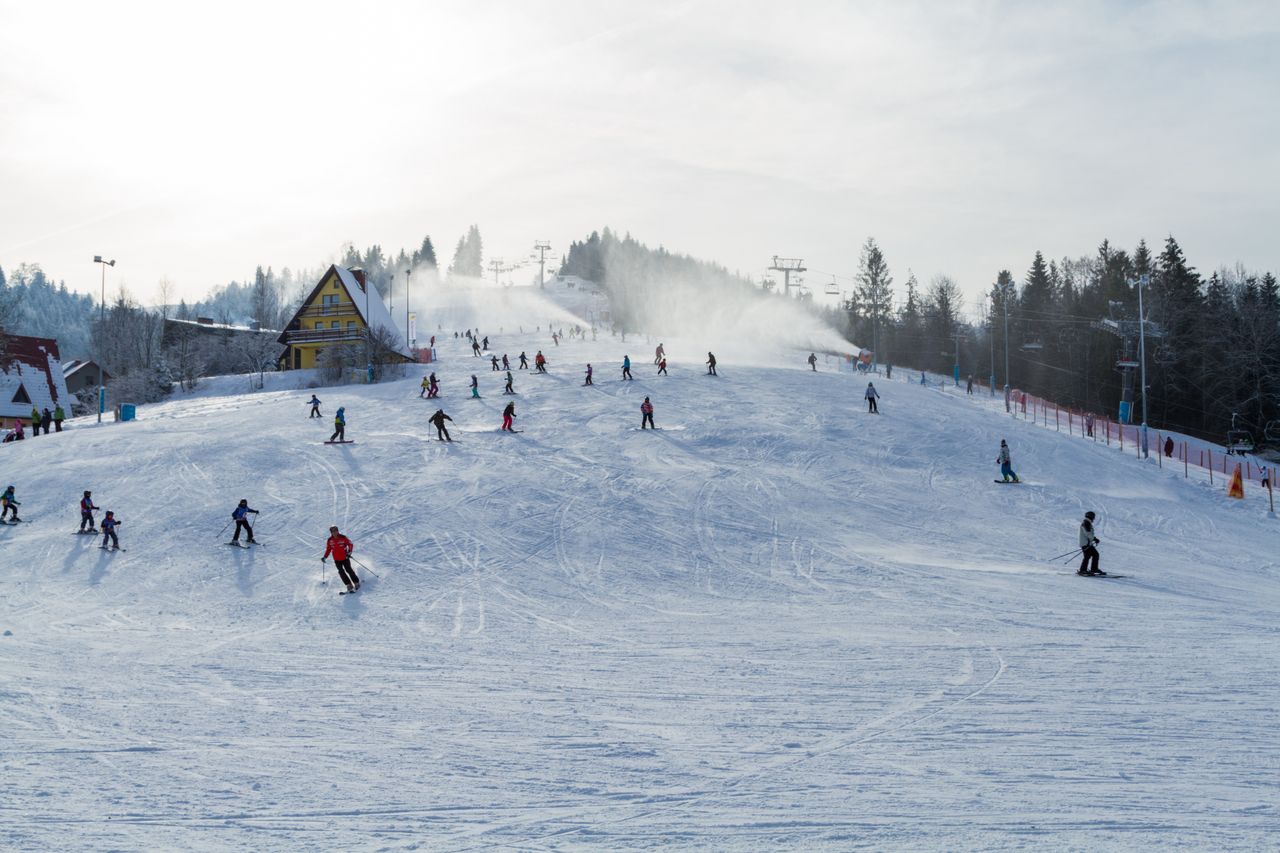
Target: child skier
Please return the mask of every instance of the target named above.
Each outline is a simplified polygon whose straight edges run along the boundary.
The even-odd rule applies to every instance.
[[[1087,511],[1079,529],[1079,542],[1083,555],[1078,574],[1083,575],[1101,575],[1107,574],[1099,569],[1099,553],[1096,547],[1099,542],[1093,527],[1093,522],[1097,515],[1092,511]]]
[[[445,420],[452,421],[452,418],[445,414],[442,409],[439,409],[430,417],[429,422],[436,427],[438,440],[451,442],[452,440],[447,430],[444,425]]]
[[[661,360],[658,365],[659,366],[658,375],[669,375],[667,372],[667,362],[664,356]]]
[[[535,360],[536,371],[542,373],[546,373],[546,363],[548,362],[540,350],[536,353]]]
[[[622,380],[632,380],[633,378],[631,374],[631,363],[628,355],[624,355],[624,359],[622,365]]]
[[[114,517],[113,511],[107,511],[100,526],[103,534],[103,539],[101,548],[108,549],[108,540],[112,543],[112,550],[120,550],[117,535],[114,529],[122,523]]]
[[[247,542],[251,544],[257,544],[254,538],[253,531],[247,520],[247,513],[258,514],[258,511],[249,507],[246,499],[241,499],[237,507],[232,513],[232,517],[236,524],[235,530],[231,544],[238,544],[242,527],[247,535]]]
[[[322,563],[326,562],[328,557],[332,554],[341,579],[347,587],[347,592],[353,592],[359,589],[360,581],[351,566],[350,554],[354,552],[354,546],[350,539],[341,534],[337,526],[330,526],[330,535],[327,541]]]
[[[336,413],[334,422],[335,430],[329,441],[331,442],[340,441],[345,441],[345,407],[339,407]]]
[[[17,507],[22,504],[15,499],[15,487],[10,484],[0,497],[0,521],[9,521],[16,524],[22,520],[18,516]],[[11,514],[11,518],[5,518]]]
[[[428,376],[424,376],[421,383],[420,398],[424,398],[427,394],[430,388],[430,380]]]
[[[1004,482],[1010,482],[1010,478],[1015,483],[1020,482],[1018,477],[1011,467],[1011,459],[1009,449],[1005,440],[1002,440],[998,457],[996,461],[1001,465],[1001,472]]]
[[[877,400],[879,395],[872,382],[869,382],[864,395],[868,405],[868,413],[878,413],[878,409]]]
[[[427,396],[428,399],[438,398],[439,392],[439,384],[434,372],[429,375],[429,390]]]
[[[506,375],[506,382],[503,394],[514,395],[513,380],[513,376],[510,370],[507,370]]]
[[[520,365],[518,369],[528,369],[528,361],[526,353],[522,351],[519,356]]]
[[[499,362],[497,356],[491,354],[491,372],[499,372]]]
[[[656,429],[653,419],[653,407],[647,395],[641,405],[642,419],[642,430],[648,428]]]
[[[480,396],[478,392],[478,378],[472,373],[470,387],[472,395],[472,398],[480,399]]]
[[[508,371],[511,370],[509,360],[507,354],[504,353],[502,357],[502,365],[503,369]]]
[[[93,513],[99,509],[94,504],[91,498],[91,491],[85,489],[80,505],[81,516],[80,533],[97,533],[97,528]]]
[[[510,401],[504,409],[503,414],[503,418],[502,431],[514,431],[512,424],[513,419],[516,415],[514,401]]]
[[[586,372],[585,377],[584,386],[588,386],[593,385],[593,371],[592,367],[589,362],[586,366]]]
[[[309,403],[311,407],[309,418],[313,418],[322,417],[320,410],[320,406],[321,402],[315,394],[313,394]]]

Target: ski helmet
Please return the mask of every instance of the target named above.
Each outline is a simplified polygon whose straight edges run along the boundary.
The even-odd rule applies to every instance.
[[[87,498],[91,496],[91,491],[87,490],[85,490],[83,494]]]
[[[1085,518],[1092,521],[1096,517],[1094,511],[1087,511],[1085,514]]]
[[[247,499],[241,499],[239,502],[240,505],[247,505]]]

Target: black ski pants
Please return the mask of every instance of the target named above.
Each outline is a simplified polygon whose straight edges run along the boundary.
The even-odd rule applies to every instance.
[[[254,537],[253,531],[246,519],[237,519],[232,541],[239,542],[240,534],[242,529],[246,532],[248,540],[252,541]]]
[[[622,379],[633,379],[631,372],[629,367],[627,367],[622,369]]]
[[[346,559],[340,560],[336,559],[334,561],[341,579],[346,586],[353,586],[359,584],[359,579],[351,565],[350,559]]]
[[[331,442],[345,440],[345,425],[337,427],[330,439]]]
[[[318,417],[322,417],[320,410],[318,405],[314,405],[311,410],[310,416],[309,417],[313,418]]]
[[[1099,570],[1099,551],[1092,545],[1087,545],[1082,550],[1083,556],[1079,571],[1083,573],[1092,571],[1095,572]]]
[[[868,413],[878,413],[878,410],[876,398],[872,397],[867,398],[868,408]]]
[[[646,429],[646,423],[649,428],[656,428],[653,419],[653,413],[642,413],[642,429]]]
[[[443,423],[436,425],[438,439],[445,441],[451,441],[449,434]]]
[[[86,511],[82,511],[82,518],[80,526],[80,529],[83,533],[86,529],[93,530],[97,530],[92,512]]]
[[[114,548],[118,548],[119,547],[117,534],[112,530],[111,531],[103,530],[103,536],[102,547],[106,548],[109,540]]]

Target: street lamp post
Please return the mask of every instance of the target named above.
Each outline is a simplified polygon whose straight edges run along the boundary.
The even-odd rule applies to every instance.
[[[108,265],[114,267],[116,260],[105,261],[101,255],[94,256],[94,262],[100,264],[102,269],[100,309],[100,320],[99,335],[105,335],[105,270]],[[102,419],[102,414],[105,407],[105,389],[101,347],[99,347],[98,358],[98,406],[97,421],[100,425]]]
[[[405,330],[406,338],[406,351],[410,351],[411,344],[410,337],[410,306],[409,287],[410,283],[411,269],[406,269],[405,274],[406,292],[405,296],[406,316],[406,326]]]
[[[990,359],[990,395],[994,398],[996,379],[994,369],[994,316],[992,313],[989,317],[989,337]]]
[[[1147,384],[1145,370],[1145,315],[1143,309],[1142,291],[1144,286],[1149,286],[1150,276],[1145,274],[1137,279],[1140,336],[1139,344],[1140,377],[1142,397],[1142,409],[1141,442],[1143,457],[1149,459]]]

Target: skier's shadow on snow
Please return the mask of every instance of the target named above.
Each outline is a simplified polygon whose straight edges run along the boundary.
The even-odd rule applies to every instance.
[[[337,449],[343,456],[350,470],[355,474],[359,474],[362,469],[357,457],[353,452],[351,447],[347,445],[338,445]]]
[[[88,582],[90,586],[98,586],[106,575],[108,567],[115,555],[113,552],[101,551],[97,562],[89,577]]]
[[[252,573],[255,561],[254,549],[250,545],[248,548],[240,547],[235,548],[234,558],[236,563],[236,576],[237,586],[245,597],[252,597],[254,588]]]
[[[80,561],[83,556],[86,549],[86,545],[90,544],[96,540],[96,536],[91,538],[86,536],[79,536],[80,539],[89,539],[89,542],[81,542],[77,543],[77,547],[70,551],[64,561],[63,574],[70,574],[76,563]],[[104,554],[100,556],[108,556]]]

